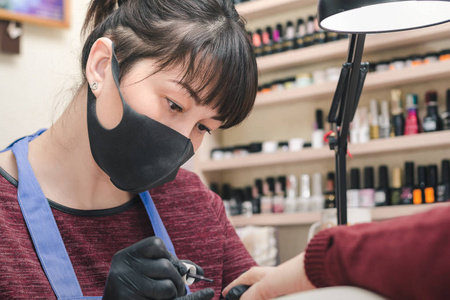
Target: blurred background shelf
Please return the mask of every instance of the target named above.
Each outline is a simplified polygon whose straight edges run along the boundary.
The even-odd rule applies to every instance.
[[[342,58],[343,62],[348,50],[348,40],[342,40],[326,43],[270,55],[256,58],[260,73],[265,73],[296,66],[316,63],[328,60]],[[446,23],[438,26],[409,31],[371,35],[367,35],[364,50],[365,55],[378,51],[388,49],[432,41],[450,37],[450,24]]]
[[[320,220],[320,212],[307,212],[303,213],[283,213],[263,214],[248,216],[230,216],[229,218],[232,224],[236,227],[249,226],[249,225],[258,226],[284,226],[305,225],[309,225]],[[394,206],[376,207],[371,209],[373,221],[378,221],[420,213],[435,208],[442,207],[446,207],[450,205],[449,201],[444,203],[437,203],[417,205],[400,205]]]
[[[422,65],[414,67],[409,67],[399,70],[394,70],[382,72],[368,73],[364,87],[364,91],[369,91],[386,88],[390,88],[405,84],[410,84],[418,82],[424,82],[436,80],[443,78],[450,77],[450,60]],[[294,88],[283,91],[276,91],[265,94],[258,94],[255,103],[255,107],[259,107],[267,105],[278,104],[300,101],[307,101],[326,98],[332,99],[336,88],[337,82],[328,82],[321,84],[313,85],[300,88]]]
[[[252,1],[241,3],[236,5],[236,9],[240,15],[247,19],[261,18],[266,16],[299,8],[318,3],[317,0],[279,0],[275,1],[271,0],[258,0],[256,1]]]
[[[312,162],[324,159],[330,159],[334,158],[334,152],[325,147],[320,149],[307,148],[297,152],[280,152],[268,154],[251,154],[247,156],[221,160],[217,161],[198,161],[198,168],[203,172],[219,171],[283,164],[303,162]],[[372,140],[363,144],[349,144],[349,151],[356,160],[359,156],[402,151],[409,151],[450,146],[450,130],[444,131],[405,136],[394,137],[387,139]]]

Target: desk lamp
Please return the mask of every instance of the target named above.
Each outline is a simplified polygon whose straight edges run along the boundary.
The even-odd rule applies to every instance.
[[[347,140],[349,131],[349,125],[355,115],[368,67],[368,63],[361,63],[364,44],[366,34],[390,32],[420,28],[440,24],[450,21],[450,0],[433,1],[427,0],[319,0],[318,7],[318,19],[320,27],[325,30],[350,34],[347,62],[343,65],[328,117],[328,121],[332,124],[334,133],[329,139],[330,149],[335,151],[336,185],[336,200],[338,224],[347,224],[346,169]]]

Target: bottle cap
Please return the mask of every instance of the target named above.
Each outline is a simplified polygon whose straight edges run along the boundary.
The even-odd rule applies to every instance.
[[[437,99],[437,92],[435,91],[427,91],[425,95],[426,104],[429,105],[436,105]]]
[[[322,180],[322,175],[319,173],[314,173],[313,176],[313,187],[312,194],[315,195],[323,195]]]
[[[414,94],[410,93],[406,95],[406,108],[408,109],[412,109],[417,108],[418,100],[417,94]]]
[[[227,200],[231,199],[231,185],[229,184],[223,184],[222,187],[222,199]]]
[[[405,162],[405,186],[414,186],[414,162]]]
[[[281,192],[284,194],[286,194],[286,176],[280,176],[277,178],[277,182],[281,183],[280,184]]]
[[[350,172],[351,172],[350,189],[360,189],[360,173],[359,169],[355,168],[352,168]]]
[[[370,99],[370,124],[376,126],[378,125],[378,117],[379,119],[378,112],[378,104],[376,99],[372,99],[371,101]]]
[[[419,166],[418,169],[418,182],[420,187],[425,186],[426,182],[426,168],[423,166]]]
[[[250,186],[246,186],[245,189],[245,200],[252,200],[253,198],[253,194],[252,187]]]
[[[262,179],[255,179],[255,185],[257,189],[258,195],[263,195],[263,183]]]
[[[374,171],[373,167],[365,167],[364,170],[364,188],[367,189],[373,189],[374,187]]]
[[[210,190],[215,193],[219,195],[220,195],[219,191],[219,187],[218,183],[212,182],[210,185]]]
[[[450,112],[450,89],[447,89],[446,94],[446,111],[449,112]]]
[[[243,202],[245,197],[245,193],[243,189],[239,188],[237,188],[232,190],[232,198],[234,198],[238,203]]]
[[[379,189],[388,189],[389,187],[388,170],[387,166],[383,165],[380,165],[378,171],[379,185]]]
[[[324,128],[324,124],[323,111],[321,109],[317,109],[316,112],[316,121],[317,127],[318,129],[322,129]]]
[[[301,196],[305,198],[309,198],[311,194],[310,189],[310,177],[308,174],[304,174],[300,176],[301,186]]]
[[[442,183],[449,183],[450,181],[450,160],[442,160],[441,167],[441,173]]]
[[[265,179],[268,184],[269,190],[272,194],[275,192],[275,178],[273,177],[269,177]]]
[[[297,197],[298,193],[298,183],[297,176],[293,174],[291,174],[288,176],[287,185],[287,196],[293,198],[293,197]]]
[[[427,181],[426,179],[427,185],[425,186],[430,187],[437,187],[438,181],[438,174],[437,165],[429,165],[427,169]]]
[[[335,189],[335,176],[334,172],[328,172],[327,174],[326,191],[329,192],[333,192]]]
[[[393,173],[392,188],[400,188],[402,187],[401,178],[401,168],[397,168],[399,167],[393,169]]]

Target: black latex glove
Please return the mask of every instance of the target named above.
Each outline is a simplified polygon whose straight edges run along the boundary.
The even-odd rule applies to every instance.
[[[146,299],[160,300],[165,299],[194,300],[210,300],[214,294],[213,289],[208,289],[202,290],[190,295],[186,295],[186,291],[182,276],[186,274],[187,269],[180,260],[176,258],[169,252],[160,238],[156,237],[149,237],[134,244],[116,253],[113,258],[108,276],[103,299],[108,300],[113,300],[131,299],[135,300]]]
[[[243,293],[247,291],[248,290],[250,286],[248,285],[238,285],[234,287],[228,292],[228,293],[225,299],[228,300],[239,300]]]

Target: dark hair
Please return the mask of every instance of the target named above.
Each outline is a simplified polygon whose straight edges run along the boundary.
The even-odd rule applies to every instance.
[[[251,42],[245,27],[245,21],[236,11],[230,0],[94,0],[90,4],[83,28],[84,33],[93,27],[93,31],[88,36],[83,48],[82,59],[82,69],[84,77],[87,60],[93,43],[102,36],[109,37],[115,44],[115,50],[120,66],[120,78],[127,74],[135,63],[146,58],[152,58],[156,60],[158,71],[179,66],[183,67],[182,85],[191,87],[197,94],[203,92],[206,96],[195,101],[200,105],[211,105],[218,110],[219,116],[223,122],[222,128],[228,128],[237,125],[245,119],[253,107],[257,89],[257,68]]]

